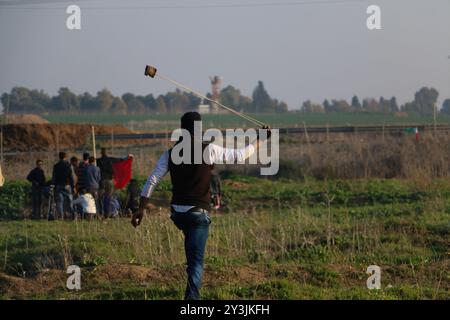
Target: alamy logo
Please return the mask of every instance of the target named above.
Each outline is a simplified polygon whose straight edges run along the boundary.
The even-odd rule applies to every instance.
[[[267,140],[267,130],[261,129],[257,130],[253,129],[229,129],[225,130],[225,137],[220,129],[209,129],[202,133],[202,121],[194,121],[194,127],[193,138],[188,130],[182,129],[177,129],[172,132],[171,141],[180,141],[173,148],[171,154],[171,159],[174,164],[200,164],[204,163],[209,164],[259,164],[266,167],[260,167],[260,175],[277,175],[279,168],[279,129],[271,129],[271,138]],[[218,155],[214,154],[214,149],[210,148],[202,148],[203,142],[213,142],[222,148],[223,154]],[[244,147],[247,142],[250,143],[254,142],[259,136],[260,142],[256,152],[252,152],[254,148]],[[211,158],[216,155],[213,160]]]
[[[380,30],[382,29],[381,24],[381,8],[377,5],[372,5],[367,8],[366,13],[370,15],[367,19],[366,24],[368,29],[371,30]]]
[[[381,270],[379,266],[375,265],[370,265],[367,269],[366,273],[371,275],[368,277],[367,282],[367,287],[369,290],[376,289],[381,289]]]
[[[79,6],[75,5],[71,5],[67,7],[66,12],[66,13],[69,14],[68,18],[66,20],[66,25],[67,29],[72,30],[80,30],[81,28],[81,10]]]
[[[382,30],[381,23],[381,10],[380,6],[376,5],[371,5],[366,9],[366,13],[369,15],[366,21],[366,25],[369,30]],[[66,25],[67,29],[72,30],[81,30],[81,8],[77,5],[71,5],[67,7],[66,12],[69,15],[66,20]]]
[[[81,270],[79,266],[75,265],[69,265],[67,269],[66,273],[71,275],[67,278],[66,287],[70,290],[80,290],[81,288]]]

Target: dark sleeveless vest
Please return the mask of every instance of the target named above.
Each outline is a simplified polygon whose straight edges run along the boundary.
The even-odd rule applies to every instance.
[[[194,164],[193,146],[192,149],[192,155],[191,164],[184,164],[184,163],[177,165],[172,162],[172,147],[169,151],[169,170],[172,183],[172,199],[171,204],[182,205],[190,205],[202,208],[206,210],[210,210],[210,186],[212,166],[205,163],[204,162],[202,153],[202,164]],[[202,151],[206,148],[208,144],[202,144]]]

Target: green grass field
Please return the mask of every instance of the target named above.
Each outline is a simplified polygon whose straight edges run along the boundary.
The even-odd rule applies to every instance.
[[[269,124],[273,127],[282,127],[303,126],[303,121],[307,125],[371,125],[394,124],[418,124],[433,123],[433,118],[416,115],[410,115],[401,117],[390,115],[363,113],[312,114],[292,113],[287,113],[285,114],[254,114],[253,117]],[[62,115],[49,115],[44,117],[49,121],[53,123],[85,123],[108,124],[126,124],[131,121],[140,122],[150,121],[151,123],[146,127],[156,129],[173,128],[177,126],[181,115],[177,114],[157,115],[158,114],[136,115],[114,115],[110,114],[96,115]],[[249,124],[233,114],[208,114],[203,116],[204,122],[204,127],[242,127],[249,126]],[[437,119],[438,123],[450,123],[450,117],[446,116],[439,116]]]
[[[421,181],[389,180],[336,181],[321,182],[313,180],[297,181],[239,177],[224,180],[224,190],[228,208],[221,213],[212,214],[213,221],[207,246],[203,295],[207,299],[449,299],[450,282],[448,252],[450,225],[450,184],[449,180]],[[85,222],[60,221],[0,220],[0,298],[63,299],[182,299],[185,282],[185,269],[182,236],[169,219],[166,205],[169,198],[170,183],[165,180],[155,194],[157,207],[147,215],[140,228],[134,230],[127,219]],[[65,266],[77,263],[82,269],[82,289],[77,292],[66,290]],[[366,289],[367,267],[374,264],[381,267],[381,290]]]

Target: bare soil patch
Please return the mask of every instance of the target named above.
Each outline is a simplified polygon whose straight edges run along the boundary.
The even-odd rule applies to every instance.
[[[39,116],[40,115],[30,114],[9,114],[6,119],[6,123],[11,124],[48,124],[49,122],[45,119]]]
[[[4,139],[5,149],[17,151],[47,151],[54,150],[58,145],[60,149],[67,148],[73,149],[90,143],[91,129],[91,125],[85,124],[48,124],[43,123],[39,124],[9,124],[4,127]],[[95,128],[96,135],[102,135],[111,134],[112,130],[116,134],[128,134],[134,132],[120,125],[96,125]]]

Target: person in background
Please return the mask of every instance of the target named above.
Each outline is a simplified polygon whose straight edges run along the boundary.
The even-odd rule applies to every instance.
[[[77,171],[77,178],[78,176],[77,185],[77,189],[79,190],[86,189],[85,178],[85,173],[86,169],[89,164],[89,157],[90,157],[89,153],[83,153],[83,159],[79,164],[76,173]]]
[[[99,185],[101,180],[101,176],[100,169],[95,164],[95,159],[92,155],[88,159],[88,165],[85,170],[84,180],[85,188],[87,191],[89,193],[93,196],[97,204],[97,208],[100,208],[98,195],[99,193]]]
[[[72,187],[74,196],[75,195],[77,195],[78,191],[78,190],[77,186],[78,182],[77,170],[79,161],[77,157],[75,156],[74,156],[70,158],[70,162],[72,173],[73,183]]]
[[[60,217],[64,219],[65,209],[67,209],[74,219],[73,205],[72,207],[73,196],[73,192],[72,187],[74,185],[71,165],[67,160],[67,154],[64,152],[59,152],[59,161],[55,164],[53,168],[52,179],[52,183],[55,187],[56,205],[56,209],[57,213]]]
[[[119,216],[120,214],[121,207],[120,206],[119,200],[116,194],[114,193],[110,195],[105,193],[103,197],[103,209],[104,211],[103,216],[105,219],[108,218],[115,218]]]
[[[133,157],[130,153],[128,156],[123,158],[119,158],[109,157],[107,154],[106,148],[101,148],[101,157],[97,159],[97,165],[100,169],[101,177],[99,188],[99,195],[100,203],[102,204],[105,202],[104,195],[111,197],[114,191],[114,184],[113,179],[114,175],[113,164]],[[101,206],[100,210],[102,214],[106,217],[110,216],[109,207],[105,207]]]
[[[119,199],[117,195],[118,194],[113,194],[111,202],[111,208],[110,213],[111,217],[116,218],[120,216],[121,212],[121,207]]]
[[[119,217],[121,208],[120,203],[116,194],[114,193],[110,195],[105,193],[103,200],[104,215],[104,218],[114,218]]]
[[[124,209],[124,214],[130,215],[135,213],[139,208],[140,195],[141,191],[138,185],[138,183],[136,179],[131,179],[127,189],[126,200],[125,198]]]
[[[79,190],[80,194],[78,198],[73,201],[74,206],[75,205],[79,205],[82,209],[82,213],[81,217],[84,219],[92,220],[93,217],[95,217],[97,212],[95,200],[92,194],[86,191],[88,190],[84,189],[84,188]]]
[[[42,168],[43,162],[42,160],[36,160],[36,167],[30,171],[26,179],[32,184],[31,189],[32,207],[33,205],[32,213],[32,217],[37,219],[41,217],[42,203],[43,192],[46,182],[45,174]]]

